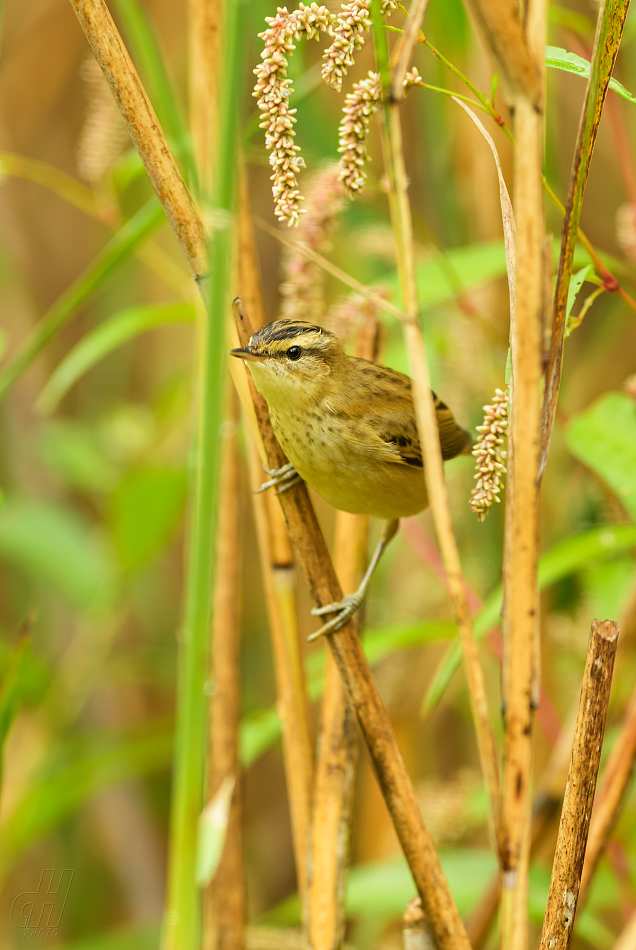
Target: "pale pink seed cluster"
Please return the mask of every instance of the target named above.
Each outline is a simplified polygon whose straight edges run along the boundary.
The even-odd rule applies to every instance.
[[[331,164],[316,174],[309,190],[298,234],[299,240],[313,250],[324,253],[330,249],[329,238],[337,223],[337,218],[342,209],[346,194],[343,186],[339,179],[339,165]],[[324,314],[323,271],[319,266],[296,250],[291,250],[284,256],[284,280],[280,288],[282,299],[281,318],[319,322]]]
[[[314,3],[308,6],[302,3],[290,14],[286,8],[278,8],[276,16],[265,18],[269,28],[259,35],[264,41],[265,47],[261,55],[262,62],[254,71],[257,78],[254,94],[258,99],[258,107],[264,114],[260,127],[266,130],[265,144],[270,156],[276,217],[290,225],[298,225],[302,211],[299,205],[302,200],[296,176],[305,164],[294,141],[295,109],[289,109],[289,99],[292,89],[291,80],[287,78],[288,56],[295,47],[294,42],[305,36],[310,39],[318,37],[320,31],[329,32],[336,17],[324,7]]]
[[[476,428],[479,435],[472,453],[477,460],[477,473],[475,477],[477,483],[472,492],[470,503],[480,522],[484,520],[493,503],[500,501],[499,494],[501,490],[501,477],[506,471],[504,463],[506,452],[503,448],[506,439],[508,426],[508,394],[497,388],[491,405],[484,406],[485,413],[484,424]]]
[[[322,70],[322,79],[340,92],[342,85],[342,79],[354,62],[354,52],[362,48],[365,41],[365,34],[370,30],[372,23],[370,12],[372,0],[353,0],[343,6],[333,29],[334,41],[324,54],[324,64]],[[398,5],[397,0],[383,0],[381,7],[382,15],[389,15]]]
[[[616,214],[616,234],[617,242],[626,256],[632,263],[636,263],[636,204],[625,204],[620,207]]]
[[[378,108],[382,92],[381,80],[379,73],[369,72],[367,78],[354,85],[351,93],[346,96],[342,119],[339,128],[340,178],[351,198],[360,193],[364,186],[367,177],[364,168],[368,156],[367,139],[371,119]],[[407,89],[422,82],[416,68],[406,74],[404,85]]]
[[[94,57],[91,55],[80,67],[80,74],[85,84],[88,100],[85,118],[78,139],[76,150],[77,164],[80,177],[95,187],[99,186],[125,150],[131,144],[127,129],[100,68]]]
[[[374,301],[355,292],[341,298],[330,308],[324,321],[325,326],[337,335],[341,340],[345,341],[351,338],[360,326],[376,322],[379,318],[378,308]],[[367,288],[386,300],[389,293],[385,287],[378,285]]]

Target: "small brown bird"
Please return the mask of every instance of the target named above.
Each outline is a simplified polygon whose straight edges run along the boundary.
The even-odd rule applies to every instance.
[[[357,591],[340,601],[311,611],[317,615],[332,613],[337,615],[309,639],[337,630],[358,610],[381,554],[397,530],[400,517],[412,516],[427,507],[428,500],[410,378],[389,368],[347,355],[339,339],[325,328],[298,321],[276,321],[256,331],[245,348],[231,350],[231,355],[247,360],[256,388],[266,398],[275,435],[291,463],[274,472],[263,488],[275,486],[279,492],[287,490],[300,477],[333,506],[348,512],[373,515],[387,521],[368,569]],[[435,396],[435,406],[444,461],[469,452],[473,442],[469,433],[459,427],[447,406]]]

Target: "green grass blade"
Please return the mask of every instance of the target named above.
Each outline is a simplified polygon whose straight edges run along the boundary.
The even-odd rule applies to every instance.
[[[193,322],[195,317],[195,308],[193,303],[184,302],[164,305],[151,305],[128,308],[117,313],[89,333],[75,346],[54,371],[39,397],[38,408],[48,414],[55,409],[60,401],[84,374],[116,349],[143,333],[167,324],[186,322]]]
[[[540,559],[538,574],[539,589],[545,589],[555,582],[576,572],[588,563],[636,546],[636,525],[615,525],[595,528],[560,543]],[[425,695],[422,707],[422,714],[427,715],[435,708],[443,695],[452,677],[461,664],[461,649],[455,642],[441,661]],[[479,640],[498,622],[503,601],[503,589],[499,586],[488,598],[475,618],[474,626],[475,638]]]
[[[195,880],[197,823],[202,804],[207,726],[208,697],[205,692],[213,570],[214,532],[220,452],[219,432],[222,420],[222,402],[226,364],[226,322],[229,308],[233,228],[223,225],[214,229],[211,242],[208,286],[203,288],[207,314],[202,334],[198,388],[196,470],[190,526],[183,638],[178,667],[176,746],[169,851],[167,911],[164,922],[164,950],[195,950],[199,945],[200,921],[200,902]],[[241,25],[241,0],[226,0],[224,7],[224,60],[218,93],[221,112],[218,142],[214,204],[219,220],[233,221],[237,180],[238,117],[241,111],[244,31]]]
[[[583,58],[562,48],[546,46],[546,65],[551,68],[572,73],[587,79],[590,74],[591,64]],[[609,88],[629,102],[636,103],[636,99],[623,85],[612,77],[609,81]]]
[[[184,121],[182,111],[172,83],[169,77],[154,29],[145,11],[137,0],[114,0],[114,5],[122,22],[128,43],[144,84],[161,125],[174,147],[175,153],[183,157],[187,169],[186,180],[196,182],[196,175],[191,140]]]
[[[65,292],[41,320],[28,340],[14,360],[0,370],[0,401],[5,396],[8,390],[30,365],[48,343],[74,315],[82,304],[100,287],[149,235],[159,227],[165,219],[161,205],[153,198],[136,213],[111,239],[93,262],[84,272]]]

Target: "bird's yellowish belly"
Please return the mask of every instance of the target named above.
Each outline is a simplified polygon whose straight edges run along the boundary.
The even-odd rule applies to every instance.
[[[303,479],[322,497],[336,508],[353,513],[367,514],[387,520],[413,515],[425,508],[428,503],[423,469],[415,466],[378,460],[363,442],[351,437],[351,433],[338,432],[337,421],[312,414],[282,419],[272,410],[271,419],[278,439],[287,456]]]

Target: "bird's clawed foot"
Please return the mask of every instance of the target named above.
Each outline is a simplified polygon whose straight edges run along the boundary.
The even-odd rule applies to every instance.
[[[259,489],[254,492],[254,494],[260,493],[274,486],[276,494],[282,494],[302,481],[301,477],[297,472],[291,462],[287,464],[278,469],[269,470],[266,466],[262,466],[271,479],[263,483]]]
[[[340,602],[334,603],[318,608],[313,608],[310,613],[315,616],[320,616],[330,613],[335,613],[336,615],[308,638],[310,642],[326,634],[334,633],[346,624],[354,615],[359,609],[364,598],[364,592],[358,591],[352,594],[345,595]]]

